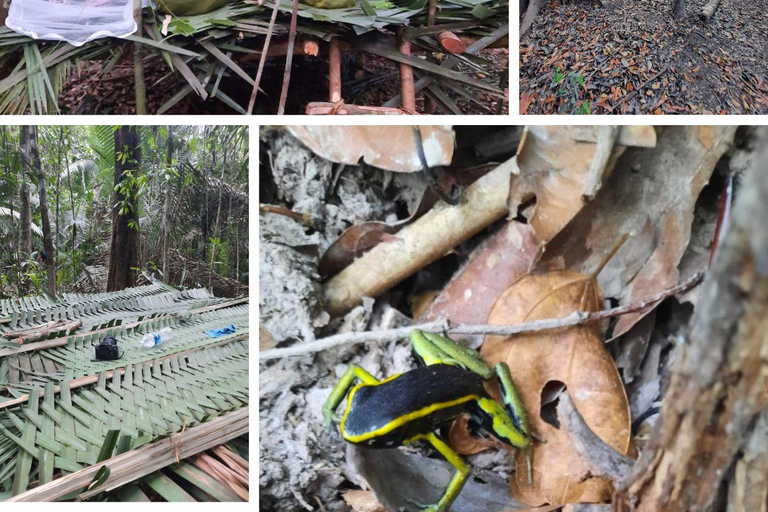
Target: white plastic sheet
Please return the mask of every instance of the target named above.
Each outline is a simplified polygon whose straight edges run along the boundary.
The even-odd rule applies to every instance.
[[[133,17],[133,0],[12,0],[6,24],[11,29],[21,34],[27,35],[35,39],[66,41],[76,46],[80,46],[91,40],[104,37],[125,37],[134,33],[137,27]]]

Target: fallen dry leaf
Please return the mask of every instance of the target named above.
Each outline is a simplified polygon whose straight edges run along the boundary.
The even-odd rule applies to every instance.
[[[535,198],[535,209],[529,219],[537,237],[545,242],[551,239],[577,214],[590,198],[594,196],[610,173],[617,158],[628,145],[652,146],[656,141],[651,127],[626,127],[622,128],[593,126],[532,126],[527,128],[527,133],[521,142],[518,157],[518,165],[520,172],[512,177],[509,202],[510,217],[515,217],[519,207]],[[618,130],[618,136],[602,145],[597,143],[605,130]],[[600,165],[592,166],[594,158],[600,159]]]
[[[527,485],[526,458],[523,452],[516,453],[516,475],[511,485],[513,497],[531,506],[585,502],[603,502],[611,499],[612,484],[606,478],[587,478],[587,467],[573,447],[567,433],[542,419],[542,394],[555,387],[565,385],[588,426],[607,443],[621,453],[628,454],[631,444],[631,426],[628,401],[617,369],[604,344],[601,325],[591,324],[540,333],[529,333],[511,337],[486,336],[480,355],[491,365],[503,361],[507,363],[528,412],[532,430],[546,440],[546,444],[535,443],[533,450],[533,485]],[[488,324],[511,324],[565,316],[575,311],[597,311],[603,308],[603,298],[593,277],[574,272],[554,272],[546,274],[525,276],[506,290],[495,303],[488,318]]]
[[[681,126],[661,128],[656,148],[632,150],[622,157],[600,194],[577,214],[566,228],[552,239],[534,272],[542,272],[555,268],[591,273],[601,265],[605,257],[625,234],[631,236],[606,265],[597,278],[605,296],[617,299],[621,305],[634,302],[662,291],[679,283],[678,266],[688,244],[696,201],[719,159],[732,144],[735,127],[719,126]],[[614,338],[624,333],[648,312],[623,315],[618,321],[613,333]]]
[[[504,227],[485,241],[473,251],[467,262],[443,289],[420,320],[429,321],[439,318],[446,318],[456,323],[479,324],[484,322],[498,296],[509,286],[522,276],[529,272],[539,257],[541,244],[530,225],[510,220]],[[474,339],[472,346],[478,346],[481,336],[455,336],[454,339]]]
[[[346,503],[356,512],[386,512],[386,509],[376,499],[372,491],[353,490],[343,493],[342,495]]]

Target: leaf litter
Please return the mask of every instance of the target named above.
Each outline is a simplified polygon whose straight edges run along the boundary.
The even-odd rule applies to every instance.
[[[690,0],[686,1],[688,18],[676,19],[672,13],[672,2],[664,0],[605,0],[603,8],[589,1],[564,2],[550,0],[542,8],[530,31],[522,36],[520,43],[520,114],[567,114],[582,113],[603,114],[768,114],[768,32],[768,14],[763,3],[752,0],[734,0],[721,3],[712,19],[703,23],[697,15],[706,0]]]
[[[295,325],[294,315],[259,319],[278,347],[328,335],[386,329],[445,316],[455,322],[503,324],[566,316],[576,310],[596,311],[641,300],[706,269],[715,238],[716,208],[728,176],[737,175],[751,151],[732,127],[657,127],[628,143],[626,133],[612,135],[614,159],[593,148],[582,148],[571,164],[582,170],[580,186],[566,180],[528,187],[531,197],[522,198],[519,183],[546,183],[544,164],[512,166],[519,172],[510,183],[513,210],[504,218],[460,243],[441,259],[414,271],[412,277],[336,318],[326,314],[322,292],[292,289],[291,282],[260,287],[261,300],[278,304],[284,295],[314,293],[309,319],[325,318],[321,325],[307,322],[311,335],[273,336],[279,325]],[[610,479],[592,476],[572,444],[569,431],[557,426],[556,404],[565,389],[589,427],[616,450],[634,458],[647,441],[693,308],[694,293],[666,299],[642,314],[556,330],[512,336],[465,336],[461,342],[479,349],[488,362],[506,361],[521,393],[534,430],[547,444],[533,443],[534,486],[527,486],[524,454],[511,454],[494,442],[467,436],[465,417],[443,432],[456,450],[467,455],[474,474],[457,502],[458,510],[509,510],[547,503],[565,505],[576,511],[585,503],[609,503],[614,488]],[[350,363],[358,364],[380,379],[410,370],[415,364],[407,339],[392,342],[343,345],[311,355],[261,362],[261,499],[267,510],[308,509],[320,502],[326,510],[374,511],[413,507],[412,501],[439,495],[452,469],[429,449],[413,445],[397,450],[366,450],[344,444],[337,433],[323,430],[320,410],[332,387]],[[293,246],[291,259],[308,256],[310,265],[301,272],[315,286],[324,287],[316,270],[320,255],[350,228],[373,222],[394,224],[407,218],[418,204],[426,184],[409,192],[416,182],[396,182],[397,176],[423,177],[375,170],[363,164],[346,168],[368,205],[360,210],[364,215],[334,213],[334,207],[356,209],[363,204],[345,202],[342,179],[333,180],[332,164],[308,151],[282,131],[261,130],[268,157],[262,159],[262,168],[278,189],[269,199],[301,213],[311,212],[315,223],[312,229],[295,221],[306,235],[319,238],[313,251]],[[503,129],[478,127],[482,134],[457,128],[454,163],[478,164],[478,149]],[[505,165],[528,145],[530,162],[558,161],[551,148],[525,140],[537,133],[503,132],[511,148],[497,160]],[[574,207],[563,211],[559,222],[533,222],[547,211],[546,195],[572,197]],[[596,146],[602,133],[579,127],[559,137],[560,144]],[[304,155],[277,166],[279,153],[297,150]],[[317,179],[320,195],[310,194],[308,182]],[[589,179],[602,166],[596,185]],[[360,261],[356,255],[346,265],[353,267]],[[260,267],[262,278],[273,269]],[[262,252],[276,249],[262,244]]]

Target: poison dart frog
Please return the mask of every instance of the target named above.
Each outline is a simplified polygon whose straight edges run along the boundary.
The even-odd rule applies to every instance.
[[[411,343],[416,354],[425,366],[379,381],[360,366],[351,365],[334,388],[323,408],[326,426],[330,426],[333,420],[338,421],[340,434],[347,442],[371,448],[391,448],[419,441],[427,441],[454,466],[456,471],[438,503],[421,509],[431,512],[446,512],[458,496],[470,473],[469,465],[435,432],[441,427],[449,423],[461,413],[468,413],[470,430],[483,435],[489,435],[508,445],[525,451],[527,456],[528,483],[532,481],[530,450],[534,436],[531,431],[524,406],[505,363],[498,363],[494,370],[481,359],[476,351],[459,345],[449,338],[436,334],[415,330],[411,333]],[[498,377],[503,401],[503,405],[495,401],[485,390],[483,382],[493,378],[494,374]],[[336,410],[346,396],[346,407],[340,419],[336,414]],[[353,385],[356,379],[362,382]]]

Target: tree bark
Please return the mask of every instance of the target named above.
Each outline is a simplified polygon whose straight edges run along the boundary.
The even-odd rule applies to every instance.
[[[679,18],[683,18],[687,17],[686,9],[685,0],[675,0],[674,10],[675,12],[675,16]]]
[[[537,16],[541,7],[545,4],[545,0],[530,0],[520,27],[520,36],[524,35],[530,28],[533,22]]]
[[[137,192],[133,186],[120,187],[120,192],[116,191],[113,197],[112,234],[109,255],[109,267],[107,283],[107,291],[117,291],[136,285],[136,270],[138,266],[139,242],[139,221]],[[115,132],[115,164],[114,183],[116,188],[124,183],[128,177],[126,171],[132,172],[134,179],[138,177],[141,161],[141,150],[140,137],[136,126],[120,126]]]
[[[12,236],[13,246],[15,253],[15,260],[13,266],[13,274],[15,275],[17,284],[17,291],[21,294],[21,274],[19,268],[20,261],[19,242],[19,232],[15,223],[14,201],[13,192],[9,196],[9,207],[11,215],[10,219],[12,230]],[[0,126],[0,132],[2,135],[4,152],[8,153],[8,139],[10,136],[10,129],[6,126]],[[5,165],[6,180],[9,184],[13,183],[10,166],[6,158]]]
[[[29,186],[22,172],[21,183],[19,186],[20,208],[19,212],[20,218],[20,240],[19,244],[20,256],[21,260],[26,260],[32,252],[31,247],[31,218]]]
[[[758,154],[734,204],[732,220],[716,253],[691,325],[691,330],[673,374],[656,430],[642,456],[615,496],[615,509],[621,511],[665,511],[722,509],[723,494],[745,485],[751,486],[745,496],[764,507],[768,498],[768,482],[765,471],[765,409],[768,404],[768,235],[765,225],[768,214],[768,182],[763,171],[768,165],[768,151],[763,143],[762,156]],[[732,510],[766,510],[762,508],[736,508]]]
[[[166,182],[164,212],[163,249],[162,272],[163,276],[162,280],[164,284],[169,282],[168,256],[170,241],[170,221],[171,217],[170,212],[171,208],[172,178],[170,175]],[[167,126],[167,160],[166,164],[169,169],[172,167],[173,153],[173,126]]]
[[[704,21],[711,19],[721,0],[709,0],[707,4],[703,8],[699,15],[700,19]]]
[[[47,271],[47,290],[52,296],[56,297],[56,269],[55,254],[50,222],[44,169],[41,164],[38,147],[38,139],[37,126],[26,126],[22,125],[20,129],[20,145],[22,156],[22,163],[25,173],[31,176],[35,175],[37,179],[40,212],[44,241],[45,259],[44,263]]]

